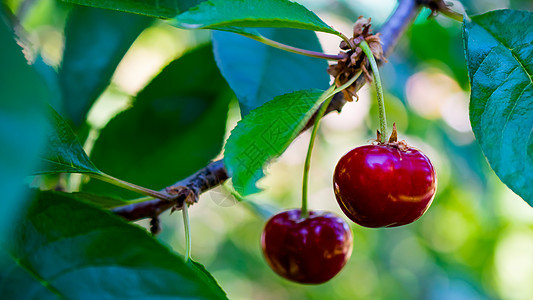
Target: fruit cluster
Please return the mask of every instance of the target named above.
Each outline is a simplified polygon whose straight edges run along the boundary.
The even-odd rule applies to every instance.
[[[336,166],[333,178],[334,191],[339,206],[349,219],[362,226],[375,228],[400,226],[411,223],[421,217],[431,204],[436,190],[436,176],[434,168],[428,157],[418,150],[401,143],[393,142],[357,147],[342,157]],[[328,212],[310,211],[308,217],[302,217],[300,209],[284,211],[274,216],[266,223],[261,240],[263,252],[267,262],[276,273],[285,278],[299,283],[310,284],[318,284],[330,280],[342,269],[351,255],[353,238],[348,224],[340,217]]]

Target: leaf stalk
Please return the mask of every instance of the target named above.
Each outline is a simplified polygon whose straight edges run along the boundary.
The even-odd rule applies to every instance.
[[[188,203],[184,202],[183,205],[182,211],[184,224],[185,238],[186,245],[185,254],[185,260],[186,264],[190,259],[191,261],[191,252],[192,248],[191,239],[190,222],[188,212]]]
[[[336,60],[343,59],[345,55],[338,54],[340,55],[334,55],[298,48],[274,41],[263,36],[260,36],[249,34],[240,33],[244,36],[260,42],[273,47],[279,49],[289,52],[298,54],[310,57],[325,59],[330,60]]]
[[[164,200],[171,201],[173,200],[171,196],[166,195],[160,192],[156,191],[140,186],[133,184],[104,173],[88,173],[89,176],[102,181],[112,184],[116,186],[136,192],[140,194]]]

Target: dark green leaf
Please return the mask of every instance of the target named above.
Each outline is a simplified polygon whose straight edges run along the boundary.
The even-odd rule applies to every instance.
[[[470,107],[470,119],[475,136],[491,166],[502,181],[533,207],[533,133],[533,38],[533,13],[524,11],[500,10],[472,17],[471,21],[465,21],[464,31],[465,49],[472,89]]]
[[[128,224],[118,217],[77,200],[67,195],[50,192],[41,192],[28,211],[26,218],[16,226],[13,237],[4,248],[8,253],[8,257],[4,257],[0,274],[0,294],[7,299],[21,299],[33,296],[48,298],[85,299],[104,299],[111,298],[132,299],[161,299],[165,298],[186,299],[226,299],[225,295],[215,281],[207,279],[206,273],[200,276],[197,268],[193,269],[184,262],[183,258],[174,254],[151,237],[141,228]]]
[[[316,89],[299,91],[277,97],[258,108],[253,110],[240,121],[232,132],[225,146],[224,159],[225,164],[232,177],[233,187],[242,195],[248,195],[260,191],[256,186],[256,182],[264,176],[263,167],[269,160],[278,156],[284,151],[303,128],[320,104],[324,91]]]
[[[108,85],[113,74],[118,64],[126,52],[137,37],[145,28],[151,24],[152,19],[147,17],[125,13],[88,7],[77,6],[72,9],[65,30],[65,44],[62,63],[59,72],[59,80],[64,100],[65,110],[68,116],[77,126],[84,122],[87,113],[93,103]]]
[[[45,152],[41,157],[41,165],[33,172],[37,174],[58,173],[90,173],[99,174],[101,173],[91,161],[86,154],[76,136],[70,127],[56,111],[49,107],[49,121],[51,129],[48,136],[47,148]]]
[[[214,277],[209,273],[203,265],[191,259],[187,261],[187,265],[193,269],[198,276],[198,277],[202,279],[206,282],[209,283],[211,288],[215,289],[216,292],[220,292],[224,293],[224,297],[226,297],[224,291],[220,288],[218,283]]]
[[[139,14],[159,18],[170,18],[175,17],[178,13],[183,12],[203,1],[204,0],[128,0],[63,0],[66,2],[82,5],[115,10]]]
[[[0,43],[2,53],[0,57],[0,188],[2,195],[0,202],[0,240],[4,237],[4,231],[24,204],[23,200],[24,190],[24,179],[38,163],[38,157],[45,143],[46,105],[51,99],[50,92],[42,79],[26,61],[21,48],[15,41],[13,32],[4,21],[4,16],[0,9]]]
[[[311,30],[337,34],[339,33],[325,23],[313,13],[303,6],[297,3],[286,0],[208,0],[189,10],[177,16],[172,24],[176,26],[188,29],[215,29],[227,31],[241,32],[246,30],[234,27],[280,27]]]
[[[242,115],[246,115],[249,111],[258,107],[277,96],[299,90],[314,88],[327,89],[329,85],[329,76],[325,71],[328,65],[325,60],[308,57],[280,50],[234,33],[215,31],[213,35],[213,47],[216,61],[219,68],[231,87],[238,97]],[[314,32],[294,29],[268,28],[260,31],[262,35],[270,39],[293,46],[316,51],[322,51],[320,44]]]
[[[56,70],[45,62],[44,61],[41,55],[38,55],[32,65],[37,72],[42,77],[46,84],[51,95],[49,103],[56,111],[61,112],[63,109],[62,99],[61,92],[58,79],[58,74]]]
[[[170,185],[176,181],[193,173],[204,166],[221,151],[224,136],[227,112],[231,91],[217,69],[210,47],[204,46],[186,54],[168,65],[138,96],[132,108],[123,112],[110,121],[102,131],[93,148],[91,157],[96,164],[102,167],[104,171],[131,182],[155,189]],[[112,191],[123,196],[133,195],[126,191],[120,190],[101,182],[91,181],[83,188],[100,193],[108,193]]]

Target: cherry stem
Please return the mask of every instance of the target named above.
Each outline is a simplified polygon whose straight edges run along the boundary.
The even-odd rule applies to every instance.
[[[336,93],[341,91],[345,89],[355,82],[358,77],[359,77],[360,73],[359,73],[354,76],[348,81],[344,84],[337,88],[333,85],[323,94],[321,98],[324,99],[316,115],[314,125],[312,131],[305,162],[304,167],[302,190],[302,195],[301,218],[306,218],[309,216],[308,209],[308,182],[309,172],[310,168],[311,156],[319,125],[321,119],[324,115],[333,97]]]
[[[289,52],[303,55],[311,57],[332,60],[338,60],[346,57],[343,55],[335,55],[327,54],[320,52],[312,51],[294,47],[281,43],[272,40],[265,37],[251,34],[246,34],[242,33],[240,34],[244,36],[255,40],[270,46]]]
[[[185,238],[186,245],[185,254],[185,260],[186,264],[190,259],[191,261],[191,248],[192,250],[191,241],[190,222],[188,212],[188,203],[184,202],[182,210],[184,224]]]
[[[463,22],[463,20],[464,16],[461,14],[452,10],[440,10],[439,12],[444,15],[454,20],[459,22]]]
[[[383,92],[382,85],[377,64],[373,54],[367,42],[363,40],[358,46],[360,47],[367,57],[370,63],[372,69],[373,77],[375,82],[377,95],[378,106],[380,126],[380,131],[382,138],[382,140],[386,141],[388,137],[387,130],[387,123],[385,109],[384,96]]]
[[[156,191],[140,186],[133,184],[104,173],[88,173],[87,175],[96,179],[112,184],[116,186],[136,192],[140,194],[163,200],[172,201],[172,197],[171,197],[160,192]]]

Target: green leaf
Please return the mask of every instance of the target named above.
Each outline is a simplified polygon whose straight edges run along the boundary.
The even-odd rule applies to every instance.
[[[152,23],[153,19],[137,15],[88,7],[76,6],[71,11],[65,30],[65,44],[62,63],[59,72],[59,80],[63,97],[63,101],[68,118],[72,120],[78,126],[83,123],[89,110],[94,102],[109,84],[114,71],[124,55],[141,32]]]
[[[464,26],[464,38],[465,50],[472,89],[470,107],[470,119],[475,136],[491,166],[502,181],[527,202],[533,206],[533,139],[533,26],[533,13],[524,11],[500,10],[472,17],[470,21],[466,20]]]
[[[241,120],[233,130],[225,146],[224,159],[225,165],[232,176],[232,180],[235,190],[244,196],[260,191],[255,184],[258,180],[264,176],[263,167],[268,161],[280,155],[300,132],[319,106],[323,99],[324,90],[312,89],[287,94],[277,97],[258,108],[253,110]]]
[[[86,154],[82,146],[74,133],[70,127],[60,115],[49,106],[49,121],[51,129],[48,136],[47,148],[45,152],[41,157],[41,165],[33,172],[37,174],[64,173],[85,173],[102,174],[91,161]]]
[[[145,0],[141,1],[137,0],[64,0],[65,2],[82,5],[101,8],[121,11],[149,16],[159,18],[174,18],[178,13],[183,12],[195,6],[204,0]]]
[[[226,299],[225,295],[216,282],[198,274],[203,271],[186,264],[181,256],[177,256],[148,235],[146,231],[136,226],[128,224],[118,217],[82,202],[77,201],[75,197],[51,192],[40,192],[29,209],[25,219],[15,226],[13,237],[2,249],[6,250],[0,271],[0,293],[5,299],[46,298],[85,299],[129,298],[160,299],[166,298],[185,299]]]
[[[242,116],[246,115],[249,111],[258,107],[277,96],[299,90],[314,88],[327,89],[329,85],[329,76],[325,71],[328,65],[325,60],[308,57],[288,52],[271,47],[246,37],[232,33],[216,31],[212,34],[214,54],[219,68],[231,87],[238,97]],[[261,30],[260,33],[270,39],[293,46],[314,51],[322,51],[320,44],[314,32],[294,29],[267,28]]]
[[[0,188],[2,195],[0,202],[0,241],[4,236],[4,231],[18,214],[20,208],[24,206],[24,181],[26,177],[39,162],[38,158],[45,145],[46,131],[46,102],[51,101],[51,94],[44,81],[32,67],[28,65],[22,52],[22,48],[18,46],[14,38],[14,32],[3,20],[7,20],[0,9],[0,43],[1,47],[0,64],[0,175]]]
[[[311,30],[325,32],[335,34],[339,34],[338,32],[325,23],[312,12],[300,4],[286,0],[208,0],[189,10],[177,16],[172,24],[178,27],[189,29],[214,29],[227,31],[240,32],[247,31],[236,27],[280,27]]]
[[[47,86],[51,96],[49,100],[49,104],[57,111],[63,111],[62,97],[60,88],[58,80],[58,74],[56,70],[45,62],[44,61],[41,55],[37,55],[34,62],[32,66],[36,71],[43,79]]]
[[[197,275],[206,282],[210,283],[213,287],[219,287],[218,283],[214,277],[209,273],[203,265],[191,259],[189,260],[188,260],[186,264],[193,270],[194,270]],[[221,292],[223,292],[224,293],[224,297],[226,296],[223,290],[219,288]]]
[[[139,94],[132,108],[123,112],[110,121],[102,131],[93,148],[91,158],[97,165],[101,166],[105,172],[146,187],[161,188],[189,175],[203,167],[221,151],[223,141],[229,100],[232,96],[231,91],[217,69],[210,46],[203,46],[184,55],[171,63]],[[126,197],[134,195],[126,191],[120,190],[101,182],[92,180],[82,189],[99,193],[113,193]]]

